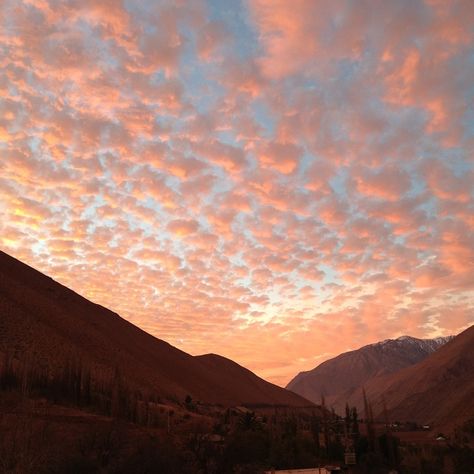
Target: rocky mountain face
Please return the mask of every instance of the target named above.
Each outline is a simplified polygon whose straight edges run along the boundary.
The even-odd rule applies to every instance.
[[[403,336],[396,339],[390,339],[368,345],[356,350],[344,353],[332,359],[326,361],[309,371],[300,373],[287,385],[288,389],[293,391],[312,401],[319,403],[324,395],[326,404],[342,414],[347,400],[359,408],[363,407],[361,388],[374,378],[398,372],[400,370],[418,363],[425,359],[453,338],[452,336],[432,339],[420,339],[408,336]]]
[[[376,420],[383,422],[388,421],[413,422],[430,425],[437,431],[449,432],[466,421],[474,418],[474,325],[456,336],[423,340],[407,336],[392,340],[381,341],[338,356],[321,364],[313,370],[301,373],[290,382],[288,388],[310,399],[319,401],[323,393],[327,405],[342,414],[346,403],[357,407],[362,417],[366,417],[364,410],[363,393],[364,389]]]
[[[440,431],[450,431],[467,420],[474,418],[474,326],[471,326],[417,364],[405,368],[391,374],[373,378],[365,386],[367,396],[372,405],[375,416],[383,420],[386,415],[390,420],[413,421],[423,424],[430,424]]]

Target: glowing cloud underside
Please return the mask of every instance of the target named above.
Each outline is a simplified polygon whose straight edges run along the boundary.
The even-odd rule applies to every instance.
[[[96,0],[4,0],[0,6],[0,232],[3,249],[97,302],[111,308],[153,334],[193,354],[213,351],[228,356],[275,382],[284,383],[296,373],[332,355],[369,342],[405,334],[423,337],[454,333],[474,322],[474,49],[473,45],[474,1],[425,0],[408,2],[283,0],[167,2]]]

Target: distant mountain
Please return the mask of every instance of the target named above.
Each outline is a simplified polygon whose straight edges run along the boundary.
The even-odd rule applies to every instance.
[[[344,353],[332,359],[326,361],[310,371],[300,373],[288,384],[287,388],[314,402],[319,403],[323,394],[328,407],[333,407],[338,413],[342,414],[347,401],[360,408],[362,404],[362,394],[360,388],[376,377],[394,373],[402,369],[413,365],[423,360],[454,337],[452,336],[433,339],[419,339],[408,336],[403,336],[396,339],[389,339],[365,346],[359,349]]]
[[[419,363],[390,374],[371,379],[365,386],[366,393],[373,406],[373,413],[381,419],[384,418],[384,402],[387,409],[390,420],[411,421],[430,424],[437,427],[440,431],[449,430],[474,416],[474,327],[473,325]]]
[[[39,272],[0,251],[0,363],[9,354],[15,360],[23,359],[47,368],[53,373],[62,369],[73,360],[91,369],[93,375],[120,373],[120,379],[130,387],[145,393],[153,393],[163,398],[182,400],[188,395],[203,402],[228,406],[244,404],[266,404],[286,406],[306,406],[312,404],[300,396],[263,380],[248,370],[225,358],[213,355],[194,357],[148,334],[111,311],[91,302]]]

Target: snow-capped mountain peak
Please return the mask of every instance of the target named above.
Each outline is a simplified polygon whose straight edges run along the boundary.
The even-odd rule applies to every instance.
[[[429,339],[421,339],[405,335],[403,335],[395,339],[386,339],[382,341],[369,345],[372,346],[377,347],[398,346],[403,345],[405,346],[416,347],[423,351],[430,353],[434,352],[440,347],[450,341],[455,336],[448,336],[440,337]]]

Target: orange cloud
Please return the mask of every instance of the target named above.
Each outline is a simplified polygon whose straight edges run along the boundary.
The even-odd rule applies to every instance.
[[[291,143],[278,143],[272,142],[267,145],[264,150],[260,153],[259,158],[261,162],[264,166],[268,166],[284,174],[289,174],[295,171],[297,167],[302,154],[301,148]]]
[[[199,229],[199,225],[196,221],[192,220],[186,220],[179,219],[171,221],[167,226],[167,229],[174,234],[180,237],[186,236],[194,233]]]

